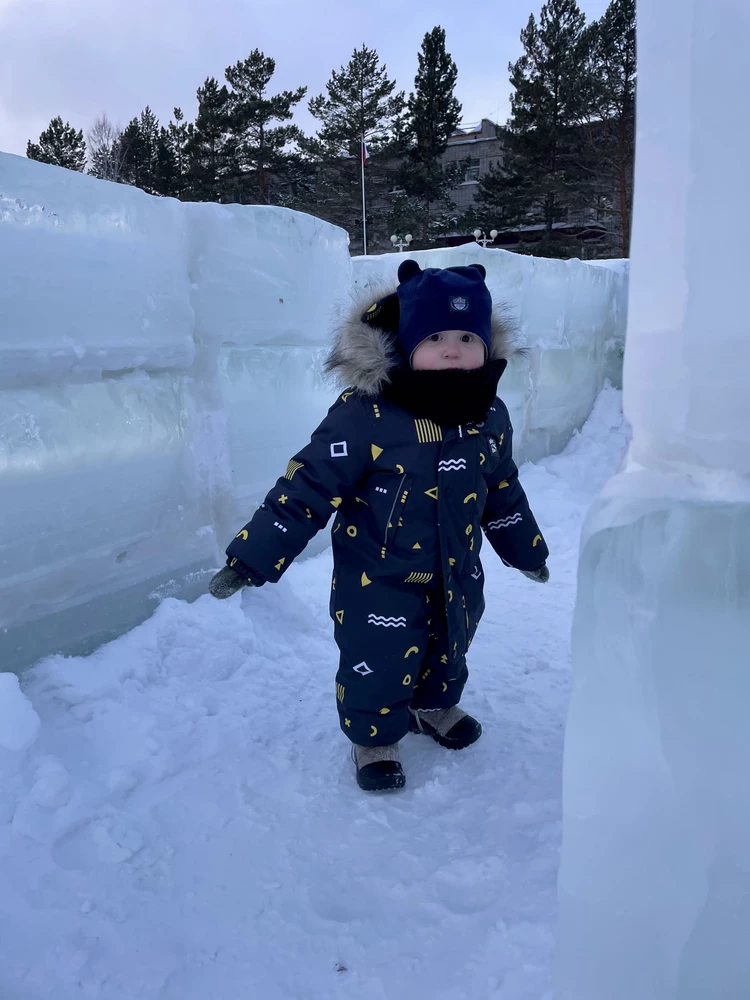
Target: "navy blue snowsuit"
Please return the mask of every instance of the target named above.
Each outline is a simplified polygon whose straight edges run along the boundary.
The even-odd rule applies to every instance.
[[[355,744],[387,746],[408,732],[408,708],[443,708],[458,704],[467,678],[466,654],[484,609],[482,564],[479,558],[483,531],[501,559],[517,569],[537,570],[549,554],[520,482],[512,455],[512,430],[507,408],[497,397],[483,423],[447,427],[413,416],[381,394],[349,389],[338,398],[306,447],[296,454],[255,515],[228,547],[227,554],[272,582],[278,580],[316,532],[335,514],[332,532],[334,568],[330,607],[340,659],[335,689],[341,729]]]

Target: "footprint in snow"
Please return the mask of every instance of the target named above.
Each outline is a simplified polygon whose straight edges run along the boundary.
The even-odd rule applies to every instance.
[[[486,909],[502,900],[507,883],[506,867],[501,858],[489,856],[481,859],[463,858],[454,860],[441,867],[434,876],[433,886],[435,894],[442,904],[453,913],[467,914],[479,912]]]
[[[125,816],[113,815],[100,818],[82,826],[62,837],[55,845],[52,851],[53,858],[62,868],[83,871],[89,870],[98,864],[116,865],[128,861],[144,847],[144,836]]]

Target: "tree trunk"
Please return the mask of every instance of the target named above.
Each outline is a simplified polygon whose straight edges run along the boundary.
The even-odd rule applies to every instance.
[[[622,230],[622,249],[623,257],[629,257],[630,235],[631,223],[630,219],[631,207],[631,200],[629,196],[629,179],[632,166],[630,159],[626,132],[627,124],[621,120],[619,140],[619,196]]]
[[[628,178],[626,170],[620,170],[620,177],[619,191],[620,203],[620,208],[622,224],[622,253],[623,257],[629,257],[630,233],[630,208],[628,194]]]

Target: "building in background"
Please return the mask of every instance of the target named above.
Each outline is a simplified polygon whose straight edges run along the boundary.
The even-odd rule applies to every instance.
[[[456,207],[459,218],[467,213],[476,203],[481,178],[493,169],[502,165],[504,152],[503,128],[484,117],[479,123],[464,123],[451,137],[441,160],[444,166],[466,161],[467,165],[462,182],[451,191],[451,197]],[[619,219],[611,209],[615,192],[600,191],[595,204],[569,211],[567,219],[554,224],[553,233],[567,242],[574,240],[583,244],[582,256],[595,257],[603,253],[608,254],[611,243],[619,237]],[[540,224],[519,226],[501,231],[490,246],[515,250],[541,239],[545,227]],[[460,245],[472,241],[474,237],[467,227],[466,231],[460,230],[446,236],[439,242],[442,246]],[[480,226],[487,234],[496,227],[494,221],[490,217]]]
[[[448,147],[442,157],[442,164],[446,166],[468,160],[463,182],[451,191],[451,197],[460,213],[465,213],[475,202],[480,180],[484,176],[493,168],[502,165],[504,144],[499,127],[486,117],[478,123],[464,124],[448,139]]]

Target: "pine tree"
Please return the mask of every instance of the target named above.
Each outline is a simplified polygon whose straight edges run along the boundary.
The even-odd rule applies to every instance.
[[[141,114],[139,122],[145,157],[146,174],[143,185],[144,189],[152,193],[157,193],[157,168],[159,153],[160,124],[158,119],[148,105]]]
[[[131,120],[123,131],[121,140],[122,152],[122,161],[121,178],[122,182],[138,187],[143,187],[148,170],[146,160],[145,144],[141,135],[139,119],[136,117]]]
[[[576,149],[575,127],[580,121],[591,98],[592,84],[587,47],[591,42],[585,30],[585,17],[574,0],[547,0],[542,9],[538,25],[533,13],[521,35],[524,54],[509,66],[514,93],[511,98],[511,117],[505,130],[506,150],[503,165],[482,178],[476,206],[486,219],[489,215],[499,224],[536,224],[545,227],[541,244],[529,248],[544,254],[553,253],[552,236],[554,223],[566,221],[569,210],[586,203],[591,176],[581,165]],[[571,248],[558,246],[557,251],[567,253]]]
[[[66,168],[80,172],[84,172],[86,161],[86,146],[82,130],[76,131],[67,121],[64,125],[61,117],[57,116],[51,120],[50,125],[41,133],[38,144],[28,141],[26,154],[29,159]]]
[[[174,156],[175,172],[175,181],[173,194],[180,199],[183,195],[185,190],[187,169],[187,146],[189,131],[189,123],[185,122],[183,112],[179,107],[175,107],[173,113],[174,121],[170,122],[168,128],[171,148]]]
[[[154,193],[164,196],[178,197],[179,181],[176,156],[170,131],[162,126],[159,130],[156,145],[154,168]]]
[[[620,240],[614,251],[628,257],[630,239],[635,148],[636,76],[636,13],[635,0],[612,0],[603,17],[589,27],[589,40],[593,84],[591,98],[581,127],[582,143],[581,158],[594,174],[599,196],[608,210],[619,219]]]
[[[229,121],[228,109],[229,93],[225,85],[220,85],[215,78],[209,77],[197,91],[198,111],[195,123],[187,128],[184,152],[186,160],[186,183],[184,196],[187,200],[200,201],[221,201],[228,171],[227,140]]]
[[[456,222],[449,191],[460,181],[465,169],[464,163],[444,167],[441,161],[450,137],[460,123],[461,105],[454,94],[458,73],[457,66],[446,49],[446,36],[443,28],[437,26],[425,34],[418,57],[418,70],[414,82],[415,88],[408,101],[408,116],[405,123],[406,159],[400,175],[401,185],[406,193],[401,202],[401,211],[414,215],[411,229],[417,229],[423,242],[431,243],[438,234]]]
[[[140,188],[149,193],[158,193],[157,168],[160,128],[158,119],[147,105],[139,117],[132,119],[124,131],[122,137],[122,178],[124,182]]]
[[[354,50],[348,64],[332,72],[324,93],[309,101],[310,112],[320,123],[316,138],[300,140],[315,176],[307,190],[307,199],[302,199],[298,205],[349,231],[352,253],[362,253],[363,247],[361,170],[362,142],[366,142],[370,158],[366,171],[368,244],[389,246],[386,213],[378,209],[394,181],[394,165],[389,161],[393,148],[393,129],[404,109],[404,94],[395,92],[396,82],[388,78],[386,65],[381,65],[377,52],[364,45]]]
[[[234,197],[242,203],[270,204],[278,200],[278,192],[286,186],[285,174],[289,163],[288,145],[299,137],[299,129],[293,125],[278,125],[274,123],[291,121],[293,109],[305,95],[307,87],[272,95],[268,94],[268,87],[275,71],[275,61],[255,48],[248,58],[226,69],[225,76],[230,88],[228,106],[231,140],[231,153],[234,164]]]

